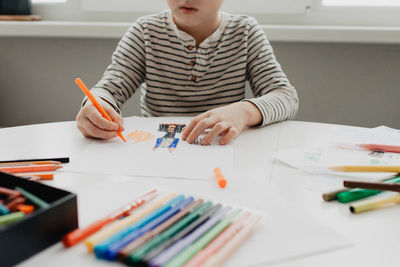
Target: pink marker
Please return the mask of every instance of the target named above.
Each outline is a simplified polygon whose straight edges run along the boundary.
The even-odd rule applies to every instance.
[[[234,236],[223,245],[216,253],[211,255],[203,265],[202,263],[202,267],[215,267],[220,266],[228,259],[230,255],[232,255],[241,244],[250,236],[258,222],[261,218],[258,216],[252,216],[244,223],[244,227]]]
[[[195,267],[200,266],[209,259],[212,255],[216,253],[231,239],[244,227],[246,220],[250,217],[250,213],[246,212],[241,216],[226,229],[215,239],[206,247],[198,253],[189,261],[183,267]]]
[[[375,144],[361,144],[357,145],[367,150],[374,151],[390,152],[395,153],[400,153],[400,146],[391,145]]]

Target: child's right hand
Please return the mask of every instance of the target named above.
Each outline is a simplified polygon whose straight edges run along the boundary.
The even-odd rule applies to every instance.
[[[77,126],[83,135],[88,138],[90,137],[102,139],[109,139],[117,137],[117,130],[124,131],[123,122],[123,118],[116,112],[112,106],[105,101],[99,98],[96,98],[101,106],[103,107],[106,112],[113,121],[109,121],[103,117],[93,104],[88,100],[81,109],[78,114],[76,118],[77,122]]]

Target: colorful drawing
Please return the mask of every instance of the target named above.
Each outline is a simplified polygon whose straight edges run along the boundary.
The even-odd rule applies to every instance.
[[[128,135],[126,137],[127,140],[136,143],[144,142],[149,140],[153,138],[154,137],[150,132],[142,131],[135,130],[135,131],[128,133]]]
[[[176,135],[181,133],[183,128],[187,125],[184,124],[159,124],[159,128],[158,131],[162,132],[166,132],[166,134],[162,137],[157,138],[155,145],[152,150],[155,151],[159,148],[167,148],[171,152],[176,148],[179,142],[179,137],[176,137]]]
[[[202,140],[203,142],[204,137],[200,137],[196,138],[192,144],[195,145],[202,145]],[[210,146],[210,144],[206,144],[209,146]]]

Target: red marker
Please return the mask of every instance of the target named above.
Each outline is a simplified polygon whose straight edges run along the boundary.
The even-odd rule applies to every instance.
[[[367,150],[372,151],[378,151],[387,152],[400,153],[400,146],[389,145],[377,144],[361,144],[357,145]]]
[[[78,243],[84,239],[95,233],[109,223],[125,215],[127,215],[133,210],[137,208],[156,197],[157,193],[157,189],[155,189],[141,196],[137,199],[131,202],[100,220],[96,221],[90,225],[83,229],[79,228],[67,234],[62,240],[65,247],[70,247]]]

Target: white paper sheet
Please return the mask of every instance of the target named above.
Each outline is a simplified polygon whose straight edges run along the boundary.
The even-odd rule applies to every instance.
[[[166,146],[160,147],[153,151],[157,138],[164,136],[165,132],[158,131],[159,123],[188,123],[189,119],[186,120],[170,118],[146,118],[132,117],[125,119],[125,135],[136,130],[150,132],[154,137],[148,141],[136,143],[128,141],[127,143],[122,142],[119,138],[105,141],[98,140],[91,143],[82,151],[73,156],[70,163],[61,170],[64,172],[77,172],[107,174],[122,175],[132,175],[206,179],[213,175],[213,169],[216,167],[227,169],[233,168],[233,147],[232,143],[224,146],[218,145],[216,140],[209,146],[205,146],[189,144],[183,140],[179,140],[177,147],[171,153]],[[177,133],[175,137],[181,137]]]
[[[343,176],[358,177],[368,179],[382,179],[393,175],[396,173],[359,173],[337,172],[330,171],[328,168],[330,167],[346,165],[371,165],[375,166],[396,165],[400,165],[400,154],[396,153],[375,153],[370,151],[362,150],[336,149],[331,147],[298,147],[300,148],[279,151],[273,154],[274,158],[279,160],[286,164],[304,171],[312,173],[322,173]]]
[[[336,127],[331,133],[332,141],[339,142],[347,142],[355,144],[365,144],[372,143],[379,144],[396,145],[400,144],[400,130],[395,129],[384,126],[378,126],[380,127],[372,128],[348,127],[345,128],[341,127]]]
[[[308,172],[318,174],[328,174],[342,177],[347,176],[358,178],[375,180],[382,179],[393,176],[396,173],[366,173],[334,172],[328,169],[330,167],[348,165],[364,165],[377,166],[400,165],[400,153],[376,152],[356,148],[355,144],[366,144],[370,143],[377,144],[386,144],[393,145],[400,144],[400,131],[395,129],[384,126],[380,126],[375,128],[345,127],[335,127],[329,134],[329,139],[323,143],[319,143],[314,146],[300,147],[294,149],[278,151],[273,154],[274,158],[292,167]],[[338,148],[342,145],[348,148]]]

